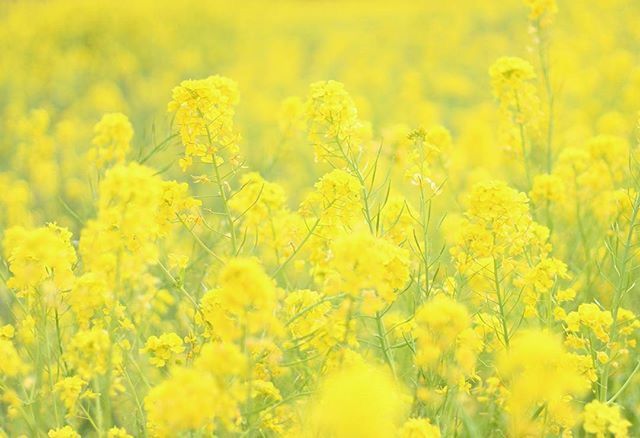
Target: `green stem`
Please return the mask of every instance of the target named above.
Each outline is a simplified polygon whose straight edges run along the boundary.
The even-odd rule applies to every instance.
[[[499,267],[496,259],[494,255],[493,259],[494,275],[494,279],[499,310],[499,314],[502,326],[503,336],[504,340],[504,344],[507,349],[509,348],[509,338],[508,329],[504,307],[504,303],[501,291],[498,272]]]
[[[378,338],[382,352],[386,362],[390,369],[395,380],[397,380],[397,376],[394,361],[391,350],[389,347],[385,329],[381,314],[378,311],[376,314],[376,323],[378,334]]]
[[[638,214],[640,207],[640,192],[636,194],[633,206],[632,214],[629,223],[629,229],[627,234],[620,266],[616,270],[619,274],[619,280],[613,298],[611,311],[612,317],[612,321],[610,329],[610,348],[616,343],[618,336],[617,318],[623,293],[627,287],[628,279],[627,265],[629,258],[629,252],[632,246],[632,240]],[[603,368],[601,380],[601,384],[600,401],[606,401],[608,390],[608,383],[610,372],[610,363],[608,362]]]

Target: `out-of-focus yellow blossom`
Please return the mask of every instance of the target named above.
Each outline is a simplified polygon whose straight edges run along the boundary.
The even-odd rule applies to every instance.
[[[87,380],[92,378],[97,375],[105,374],[108,370],[108,366],[117,366],[121,360],[119,349],[112,342],[107,331],[100,328],[95,327],[91,329],[78,331],[69,342],[67,351],[65,353],[65,358],[70,366],[75,369],[79,376]]]
[[[576,421],[576,409],[574,399],[585,393],[591,384],[581,375],[570,355],[564,349],[560,338],[552,333],[536,330],[525,330],[515,336],[509,350],[502,353],[498,360],[498,370],[509,391],[507,403],[512,433],[516,435],[533,433],[555,425],[561,430],[572,428]],[[547,416],[532,418],[531,413],[542,406],[547,412]],[[539,382],[546,382],[542,386]]]
[[[50,223],[48,226],[34,229],[28,229],[18,226],[8,229],[5,233],[3,243],[4,251],[12,276],[7,282],[8,286],[15,289],[19,294],[34,294],[44,281],[48,279],[58,292],[68,291],[72,288],[74,280],[73,268],[77,258],[75,251],[70,241],[71,233],[66,229]]]
[[[339,230],[340,225],[345,226],[352,225],[361,207],[361,186],[356,177],[343,170],[336,169],[322,176],[314,186],[315,190],[306,197],[301,206],[301,212],[307,216],[316,216],[320,220],[318,232],[323,236],[331,237]]]
[[[107,438],[133,438],[133,435],[129,434],[126,429],[117,427],[111,427],[107,432]]]
[[[89,150],[88,160],[94,163],[99,170],[109,163],[123,163],[130,148],[130,143],[133,136],[133,129],[128,119],[124,114],[118,113],[111,113],[104,115],[94,128],[94,136],[92,142],[93,148]]]
[[[247,368],[247,356],[235,344],[227,343],[207,343],[203,348],[195,364],[197,368],[217,376],[223,376],[244,375]],[[226,360],[219,360],[223,358]]]
[[[525,85],[536,77],[533,66],[524,59],[515,57],[501,57],[491,67],[489,72],[491,77],[494,95],[498,98],[501,104],[506,106],[519,105],[519,93],[523,92]],[[518,107],[517,111],[523,110]]]
[[[188,185],[172,181],[164,181],[150,168],[134,163],[115,166],[107,171],[99,186],[98,214],[95,219],[89,221],[80,236],[79,251],[86,270],[104,274],[108,284],[114,281],[116,274],[125,280],[139,280],[149,265],[155,263],[158,258],[157,240],[167,236],[175,223],[188,219],[189,212],[200,205],[200,201],[191,198],[188,194]],[[120,262],[125,269],[119,268]]]
[[[71,290],[67,296],[67,300],[81,328],[87,328],[92,317],[98,312],[105,309],[112,297],[105,277],[98,273],[89,272],[77,278]]]
[[[244,335],[257,334],[267,329],[272,330],[277,334],[280,330],[280,324],[275,315],[277,303],[277,292],[274,282],[265,272],[263,268],[256,259],[239,257],[229,260],[218,274],[218,288],[207,292],[203,297],[201,302],[203,322],[208,325],[215,336],[227,340],[235,340]]]
[[[514,57],[500,57],[491,67],[489,72],[494,95],[499,102],[503,118],[502,127],[502,136],[506,149],[520,158],[524,165],[526,180],[530,180],[530,171],[528,162],[533,151],[534,142],[540,137],[540,132],[539,124],[540,112],[538,94],[533,82],[536,78],[536,74],[531,64],[522,58]]]
[[[399,421],[405,408],[405,400],[402,391],[390,377],[382,371],[376,368],[361,365],[337,371],[329,376],[321,383],[320,392],[310,408],[309,423],[304,425],[303,436],[368,437],[384,437],[393,436],[400,423]]]
[[[405,423],[400,430],[399,436],[402,438],[439,438],[441,435],[440,430],[437,426],[432,424],[429,419],[421,418],[412,418]]]
[[[471,376],[475,374],[476,358],[482,347],[482,340],[471,327],[471,318],[466,308],[462,304],[440,293],[435,297],[418,308],[415,315],[416,357],[416,364],[427,369],[435,370],[450,381],[455,381],[462,376]],[[441,361],[447,354],[452,354],[455,359],[454,364],[446,364]]]
[[[196,430],[208,424],[213,418],[215,414],[216,398],[216,386],[213,378],[199,371],[181,368],[173,369],[171,377],[151,390],[145,398],[145,408],[147,412],[148,426],[155,436],[167,436],[178,431]],[[190,403],[194,398],[198,400],[197,404]]]
[[[63,427],[49,430],[47,434],[49,438],[79,438],[82,436],[75,431],[72,427],[67,425]]]
[[[27,226],[31,225],[32,220],[32,213],[30,210],[30,204],[32,201],[32,195],[29,186],[25,181],[17,179],[12,175],[8,173],[0,173],[0,191],[4,194],[0,200],[0,226],[9,227],[18,225]]]
[[[525,0],[525,2],[530,9],[530,19],[534,21],[537,20],[544,20],[545,24],[553,19],[553,17],[558,11],[556,0]]]
[[[354,143],[359,123],[357,110],[353,101],[342,83],[330,80],[317,82],[310,85],[308,98],[306,104],[306,109],[309,127],[309,138],[314,146],[316,160],[325,160],[331,162],[339,162],[353,159],[353,154],[358,152],[351,149],[361,147]]]
[[[12,341],[7,339],[0,338],[0,353],[2,353],[3,360],[0,363],[0,375],[11,377],[14,377],[26,371],[26,366],[19,355]]]
[[[4,339],[8,340],[14,337],[15,333],[15,327],[9,324],[0,327],[0,339]]]
[[[584,422],[583,427],[586,432],[594,435],[599,438],[603,438],[611,435],[617,438],[624,438],[629,436],[628,431],[631,423],[624,418],[620,410],[620,406],[616,404],[609,404],[601,402],[597,400],[593,400],[585,406],[584,413]]]
[[[410,179],[411,183],[422,188],[427,186],[429,195],[433,195],[438,194],[440,189],[446,178],[446,165],[447,157],[450,153],[452,146],[452,140],[450,132],[445,128],[441,126],[436,126],[427,130],[419,129],[408,134],[409,138],[413,143],[409,157],[409,161],[411,164],[406,171],[406,176]]]
[[[533,186],[530,192],[531,200],[537,205],[544,205],[544,203],[549,202],[553,203],[562,202],[565,198],[566,194],[564,184],[561,178],[555,175],[545,174],[535,175],[533,182]]]

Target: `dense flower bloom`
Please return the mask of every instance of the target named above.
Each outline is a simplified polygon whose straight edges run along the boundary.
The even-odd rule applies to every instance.
[[[327,292],[331,294],[345,292],[355,297],[362,297],[365,301],[363,310],[368,313],[374,313],[395,300],[395,292],[402,288],[407,283],[409,276],[409,260],[407,251],[383,239],[376,238],[367,232],[358,232],[352,234],[339,237],[331,245],[324,286]]]
[[[102,168],[108,163],[123,163],[130,148],[130,143],[133,136],[133,129],[127,117],[120,113],[111,113],[104,115],[94,128],[94,136],[92,142],[93,148],[90,149],[88,158],[91,162],[95,162],[97,168]]]
[[[73,285],[74,280],[73,267],[78,258],[70,241],[71,233],[66,229],[50,223],[48,226],[35,229],[26,229],[20,226],[13,227],[6,231],[3,242],[5,256],[9,264],[10,271],[13,275],[6,284],[20,293],[28,294],[33,292],[47,280],[59,291],[68,291]]]
[[[184,348],[182,340],[179,336],[174,333],[164,333],[158,337],[159,336],[152,336],[148,338],[145,344],[144,351],[151,355],[150,362],[157,367],[163,367],[172,359],[183,352]]]
[[[336,159],[340,160],[349,156],[352,141],[359,124],[357,110],[353,101],[342,83],[334,81],[322,81],[311,84],[306,106],[309,128],[309,137],[314,145],[317,160],[323,159],[328,160]]]
[[[210,375],[197,370],[182,368],[176,368],[168,379],[151,389],[145,399],[145,408],[147,412],[148,426],[154,436],[163,437],[168,436],[179,431],[197,430],[204,426],[211,425],[216,412],[218,393],[217,386],[214,380]],[[197,403],[191,402],[197,399]]]
[[[638,436],[639,362],[640,166],[640,69],[634,48],[640,5],[636,0],[476,2],[358,1],[331,2],[272,2],[267,10],[229,2],[177,1],[87,2],[52,0],[44,2],[3,2],[0,14],[0,261],[0,436],[199,437],[505,437]]]
[[[237,84],[231,79],[216,75],[200,80],[184,80],[172,90],[172,99],[168,105],[168,111],[175,113],[175,123],[178,128],[185,150],[185,157],[179,162],[184,171],[191,166],[194,157],[205,163],[213,163],[214,159],[221,162],[222,157],[219,155],[223,152],[229,156],[234,157],[237,153],[237,134],[234,127],[233,119],[239,98]]]
[[[611,403],[611,405],[594,400],[585,406],[584,418],[584,429],[587,433],[594,434],[596,437],[601,438],[611,435],[617,438],[624,438],[628,436],[628,429],[631,424],[622,415],[620,411],[620,406]]]

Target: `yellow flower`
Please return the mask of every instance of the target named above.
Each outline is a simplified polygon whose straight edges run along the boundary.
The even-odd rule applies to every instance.
[[[22,360],[11,340],[3,338],[0,338],[0,357],[3,357],[0,361],[0,376],[14,377],[26,371],[27,367],[25,363]]]
[[[124,114],[118,113],[110,113],[104,115],[94,128],[94,136],[92,141],[93,147],[89,152],[88,160],[95,163],[98,169],[103,168],[108,163],[123,163],[130,148],[130,143],[133,136],[133,129],[128,119]]]
[[[221,163],[220,153],[224,153],[234,159],[238,152],[237,142],[238,136],[234,128],[233,118],[235,113],[235,107],[239,100],[237,84],[231,79],[216,75],[200,80],[184,80],[172,90],[172,99],[168,105],[168,112],[175,112],[175,122],[178,128],[185,150],[185,157],[179,162],[184,171],[190,167],[194,157],[205,163],[214,163],[214,156],[217,164]]]
[[[593,400],[584,407],[584,423],[583,428],[587,433],[594,434],[599,438],[605,438],[610,434],[617,438],[624,438],[628,437],[628,430],[631,425],[631,423],[623,417],[620,411],[620,406],[616,404],[609,404],[603,403],[597,400]]]
[[[277,292],[274,282],[266,273],[257,259],[253,258],[238,257],[230,259],[220,271],[218,275],[218,288],[205,293],[201,301],[203,323],[207,325],[208,331],[216,337],[226,340],[234,340],[246,335],[252,335],[260,333],[266,330],[274,334],[280,333],[281,325],[275,315],[277,304]]]
[[[213,378],[208,374],[197,370],[185,368],[175,368],[168,379],[153,387],[146,396],[144,403],[147,414],[147,426],[154,436],[163,437],[170,436],[181,431],[195,431],[211,424],[217,412],[219,392],[218,387]],[[197,403],[192,402],[197,399]]]
[[[79,401],[81,394],[88,383],[78,376],[70,376],[72,377],[67,377],[57,382],[54,387],[54,393],[55,391],[67,410],[69,416],[74,416],[76,404]]]
[[[345,292],[355,297],[361,296],[368,296],[378,302],[368,309],[370,314],[380,310],[386,305],[393,303],[396,297],[395,293],[405,285],[409,278],[409,263],[408,252],[386,240],[374,237],[369,232],[356,232],[335,239],[330,246],[329,259],[326,268],[325,288],[329,294],[337,294],[341,292]]]
[[[549,421],[557,424],[562,428],[570,429],[576,421],[576,416],[573,398],[581,395],[589,389],[590,381],[583,376],[572,355],[566,352],[559,337],[546,331],[532,330],[523,330],[514,337],[509,349],[502,352],[497,361],[498,369],[509,391],[507,403],[511,430],[516,435],[540,430],[541,424],[531,417],[531,412],[542,405],[547,409]]]
[[[335,81],[321,81],[310,84],[306,107],[309,129],[309,138],[314,145],[316,160],[326,160],[330,162],[336,160],[341,161],[351,157],[351,137],[355,134],[359,124],[357,110],[353,101],[342,83]]]
[[[71,426],[65,426],[61,428],[54,429],[48,430],[48,438],[79,438],[82,436],[74,430]]]
[[[107,438],[133,438],[133,435],[131,435],[125,430],[127,429],[116,427],[111,427],[107,432]]]
[[[542,18],[544,18],[548,25],[548,23],[558,11],[556,0],[525,0],[525,2],[530,9],[530,20],[539,20]]]
[[[170,361],[185,350],[182,340],[176,333],[164,333],[158,337],[154,336],[149,337],[146,342],[143,350],[151,355],[150,363],[159,368],[163,367]]]
[[[329,375],[321,384],[319,392],[313,399],[309,416],[309,424],[305,428],[304,436],[327,436],[361,438],[369,438],[394,436],[406,407],[402,391],[392,379],[385,373],[377,368],[361,365],[357,365]]]
[[[0,224],[4,227],[11,227],[17,225],[29,226],[32,222],[32,214],[30,209],[30,205],[32,198],[32,191],[27,182],[16,178],[16,176],[9,173],[0,172],[0,192],[4,194],[0,199]]]
[[[407,420],[400,430],[399,434],[400,438],[440,438],[441,434],[439,428],[431,423],[429,419],[423,418],[414,418]]]
[[[553,202],[551,203],[561,202],[565,199],[566,193],[566,189],[563,181],[559,176],[551,174],[541,174],[535,176],[533,182],[533,186],[530,192],[531,199],[536,205],[544,206],[546,202]]]
[[[58,293],[70,290],[73,286],[74,278],[73,269],[77,259],[76,253],[70,241],[71,233],[66,229],[50,223],[48,226],[34,229],[28,229],[18,226],[8,229],[5,233],[3,243],[5,256],[8,261],[12,277],[7,281],[7,285],[22,294],[30,294],[46,280],[51,280]]]
[[[122,358],[120,350],[114,345],[112,345],[109,334],[106,330],[96,327],[86,330],[81,330],[76,333],[68,343],[65,353],[65,357],[70,366],[77,372],[80,377],[89,380],[95,376],[104,374],[108,371],[107,366],[115,367],[120,363]]]

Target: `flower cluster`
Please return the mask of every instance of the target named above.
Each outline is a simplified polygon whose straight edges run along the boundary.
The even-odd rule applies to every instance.
[[[291,0],[256,9],[232,2],[175,1],[87,2],[52,0],[45,2],[4,2],[0,16],[0,263],[0,438],[29,436],[58,438],[279,437],[373,438],[639,436],[640,306],[638,274],[640,265],[640,66],[635,48],[640,1],[557,2],[553,0],[427,2],[341,1],[339,18],[332,3]]]

